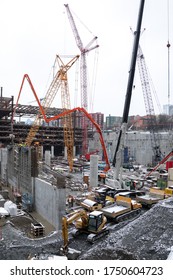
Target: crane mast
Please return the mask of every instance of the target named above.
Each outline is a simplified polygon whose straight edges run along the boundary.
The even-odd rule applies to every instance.
[[[143,54],[141,46],[139,44],[138,50],[138,54],[137,58],[139,73],[141,81],[142,88],[146,112],[148,119],[149,128],[151,136],[151,146],[153,151],[154,157],[153,164],[157,164],[161,159],[162,158],[162,154],[160,149],[160,145],[158,135],[156,135],[157,126],[156,122],[156,118],[154,108],[151,91],[149,79],[149,77],[145,60],[144,54]]]
[[[69,20],[75,39],[77,46],[79,49],[81,53],[80,60],[80,77],[81,97],[81,107],[88,111],[88,90],[87,71],[87,67],[86,54],[90,51],[100,46],[96,45],[92,47],[91,45],[97,40],[97,37],[96,36],[90,41],[86,47],[84,47],[78,31],[73,17],[68,4],[64,4],[64,5],[66,9]],[[83,134],[83,138],[82,153],[85,154],[86,154],[88,146],[87,126],[87,119],[84,117],[83,116],[82,122]]]
[[[143,12],[145,0],[141,0],[140,4],[138,17],[136,30],[134,34],[134,40],[132,53],[131,62],[128,80],[126,95],[125,100],[123,115],[122,119],[122,123],[118,137],[117,143],[114,155],[113,161],[113,165],[115,169],[114,174],[114,180],[119,181],[120,169],[122,165],[122,153],[124,146],[125,136],[127,129],[127,125],[129,112],[131,100],[132,90],[135,72],[137,55],[139,42],[140,36],[141,25],[142,23]]]
[[[51,105],[60,87],[61,87],[61,98],[63,113],[67,110],[71,109],[70,101],[70,97],[68,85],[67,73],[68,71],[76,61],[79,57],[79,54],[70,60],[67,64],[64,64],[60,57],[56,56],[59,65],[59,69],[54,77],[44,98],[42,104],[40,102],[37,96],[30,79],[28,75],[24,75],[24,77],[20,89],[17,101],[17,104],[23,87],[24,81],[26,78],[34,94],[39,105],[40,111],[36,117],[32,126],[26,138],[25,143],[26,146],[31,146],[41,124],[41,121],[46,119],[47,110]],[[67,156],[69,164],[70,170],[71,172],[73,167],[73,150],[74,142],[72,120],[71,114],[63,115],[63,119],[64,137],[65,147],[67,147]],[[41,150],[39,145],[38,150],[38,156],[40,159]]]

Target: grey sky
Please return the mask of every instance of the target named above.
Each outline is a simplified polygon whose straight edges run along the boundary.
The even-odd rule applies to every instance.
[[[135,30],[137,20],[140,0],[89,0],[85,1],[73,0],[66,1],[58,0],[0,0],[0,8],[1,12],[0,23],[1,44],[0,49],[0,84],[4,89],[4,96],[9,96],[14,95],[16,101],[23,76],[25,73],[29,74],[37,93],[40,98],[45,95],[47,86],[50,81],[50,74],[54,61],[56,55],[71,54],[75,55],[79,54],[65,9],[63,4],[68,3],[70,8],[90,30],[84,29],[80,21],[74,15],[74,19],[85,47],[94,35],[98,36],[99,52],[97,77],[95,91],[93,107],[95,112],[101,112],[107,115],[122,115],[127,84],[129,68],[131,57],[133,37],[130,31],[130,26]],[[168,103],[167,74],[167,43],[168,37],[167,0],[145,0],[142,28],[147,30],[142,34],[140,42],[161,106]],[[130,108],[130,115],[145,115],[145,108],[138,71],[136,67],[135,86],[132,96],[132,100]],[[74,107],[74,95],[75,65],[74,69],[69,71],[69,82],[71,98],[71,107]],[[26,86],[23,91],[20,102],[22,104],[28,104],[34,99],[31,92]],[[170,0],[170,27],[169,38],[171,44],[173,41],[173,1]],[[88,54],[88,70],[91,76],[94,57],[94,51]],[[171,77],[171,103],[173,103],[173,98],[172,94],[173,82]],[[172,45],[170,51],[171,65],[173,64]],[[60,106],[60,93],[55,104]],[[153,96],[155,112],[159,113]],[[78,104],[80,107],[80,91],[78,94]]]

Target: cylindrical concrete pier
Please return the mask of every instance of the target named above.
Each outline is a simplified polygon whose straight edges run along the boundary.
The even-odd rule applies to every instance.
[[[91,155],[90,158],[90,187],[93,188],[97,187],[98,185],[98,162],[99,156],[97,155]]]

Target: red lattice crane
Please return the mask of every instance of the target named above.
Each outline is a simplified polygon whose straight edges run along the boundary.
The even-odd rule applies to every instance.
[[[151,136],[151,144],[154,156],[153,163],[157,164],[161,159],[162,158],[162,154],[160,148],[160,142],[157,134],[156,133],[156,128],[157,126],[156,119],[152,97],[150,85],[149,75],[145,60],[144,54],[143,54],[141,46],[139,44],[138,49],[138,54],[137,58],[139,73],[141,81],[142,88],[145,106],[147,117],[148,117],[150,134]]]
[[[87,69],[86,54],[90,51],[100,46],[98,45],[96,45],[92,47],[92,45],[97,39],[96,35],[85,47],[84,47],[78,31],[74,20],[68,4],[64,4],[65,7],[67,11],[67,13],[71,26],[76,42],[77,46],[79,49],[81,53],[80,58],[80,76],[81,96],[81,107],[88,111],[88,96],[87,77]],[[87,152],[88,146],[87,127],[87,121],[85,117],[83,117],[82,122],[83,134],[83,138],[82,153],[84,156]]]

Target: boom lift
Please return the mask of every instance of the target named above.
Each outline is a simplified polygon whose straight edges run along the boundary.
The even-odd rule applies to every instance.
[[[142,21],[143,12],[145,0],[141,0],[136,30],[134,34],[134,42],[133,46],[131,62],[129,74],[127,89],[124,107],[123,115],[122,119],[122,123],[119,134],[116,148],[113,160],[113,167],[115,167],[114,176],[114,181],[119,183],[119,179],[121,181],[120,174],[120,169],[122,166],[122,153],[124,146],[125,137],[127,129],[128,118],[130,106],[132,91],[133,83],[135,72],[137,55],[139,42],[141,25]],[[121,182],[120,183],[121,186]]]
[[[77,236],[79,234],[83,232],[89,233],[88,238],[87,236],[87,241],[91,243],[95,242],[98,239],[108,234],[110,232],[109,231],[105,225],[106,225],[107,220],[103,213],[99,211],[95,211],[88,213],[84,210],[79,210],[79,211],[71,213],[62,217],[62,235],[64,242],[64,244],[62,248],[64,254],[67,254],[69,249],[68,246],[69,242],[68,235],[68,226],[74,222],[76,222],[75,224],[75,228],[76,228],[72,233],[73,236]]]

